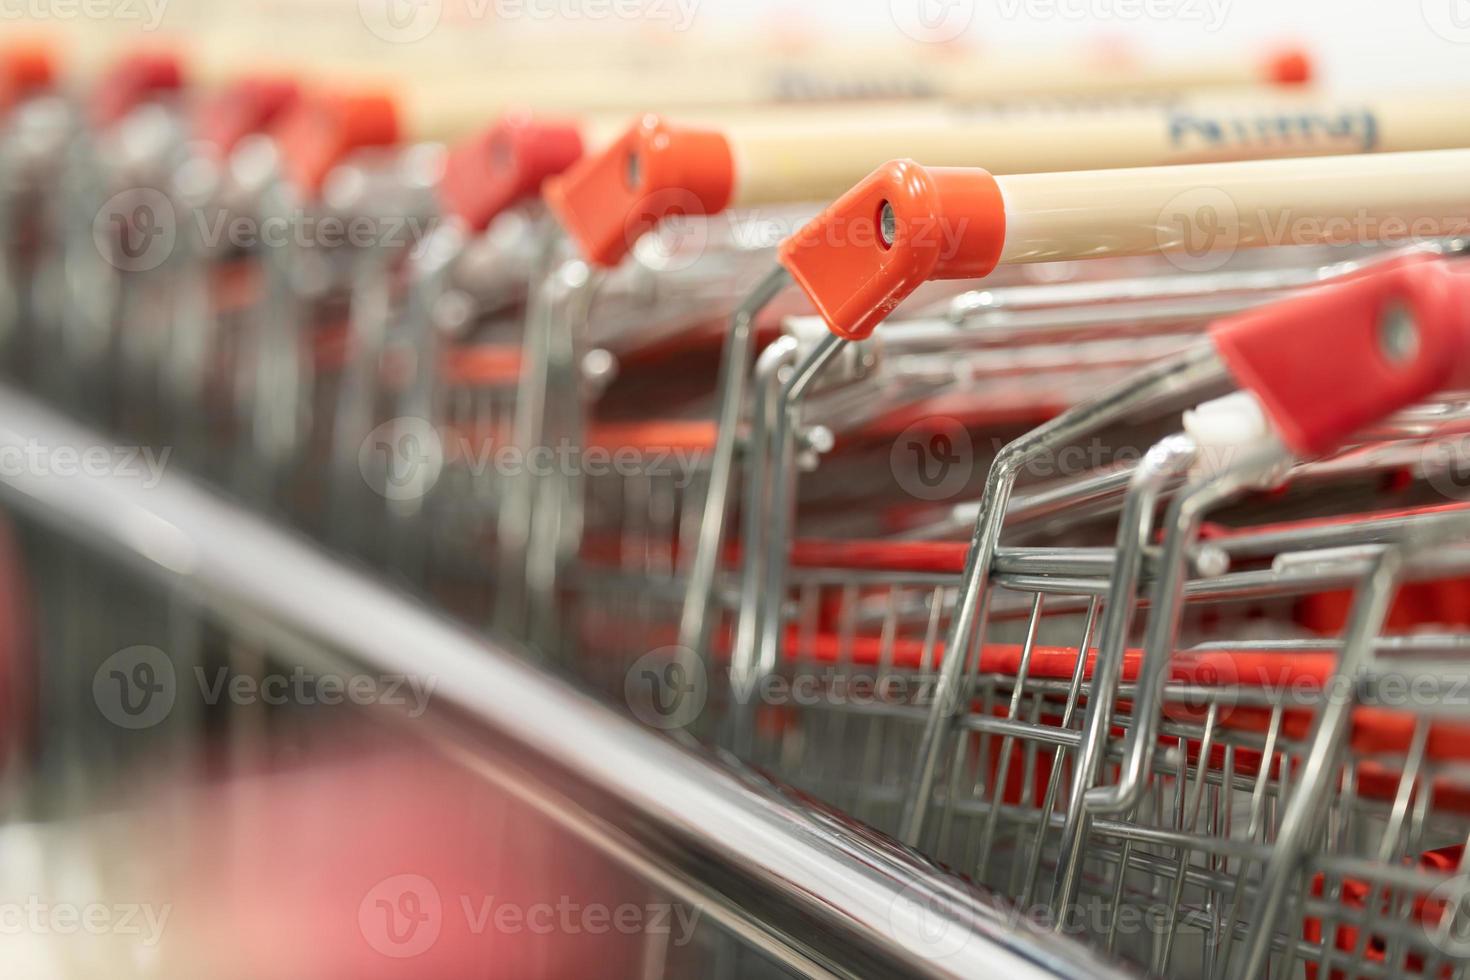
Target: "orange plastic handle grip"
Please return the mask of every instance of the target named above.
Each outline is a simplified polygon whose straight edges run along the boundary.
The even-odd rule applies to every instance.
[[[1234,379],[1257,396],[1281,440],[1298,455],[1313,456],[1338,448],[1353,433],[1440,390],[1470,381],[1470,278],[1435,255],[1421,254],[1395,260],[1284,301],[1217,322],[1211,329],[1211,338]]]
[[[981,278],[995,269],[1004,247],[1006,224],[1004,201],[994,178],[983,169],[925,168],[909,160],[898,160],[879,168],[780,246],[779,259],[834,333],[848,340],[863,340],[906,298],[926,280]]]
[[[580,127],[574,123],[538,119],[526,113],[508,113],[488,130],[460,143],[450,151],[439,191],[445,210],[456,215],[477,232],[485,229],[496,216],[509,207],[539,193],[545,180],[561,174],[583,157],[584,147]]]
[[[56,72],[55,62],[52,52],[44,46],[33,44],[16,44],[0,49],[0,113],[5,112],[24,99],[49,88],[54,83]]]
[[[95,125],[106,126],[118,122],[140,105],[165,93],[174,94],[183,88],[185,71],[181,59],[171,51],[138,50],[127,55],[110,67],[96,82],[89,107],[91,118]]]
[[[730,204],[734,191],[735,169],[729,142],[718,132],[671,125],[658,116],[645,116],[602,153],[585,158],[559,177],[546,181],[545,201],[588,261],[601,266],[614,266],[627,254],[637,239],[668,217],[717,214]]]
[[[300,87],[293,79],[273,76],[249,76],[238,79],[206,98],[198,108],[195,129],[200,140],[221,154],[228,154],[244,137],[266,130],[287,113],[301,97]]]
[[[280,150],[285,177],[299,190],[309,195],[317,194],[330,171],[352,152],[366,148],[391,146],[399,139],[399,124],[396,106],[389,96],[377,93],[318,93],[297,101],[271,132]]]

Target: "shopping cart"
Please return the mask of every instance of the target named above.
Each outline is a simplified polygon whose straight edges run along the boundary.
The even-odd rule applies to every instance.
[[[1387,187],[1380,199],[1333,200],[1329,177],[1335,167],[1340,189],[1350,192],[1361,174],[1374,174],[1382,164],[1334,157],[1318,169],[1320,198],[1306,207],[1292,206],[1292,176],[1303,165],[1291,161],[1114,171],[1091,175],[1039,175],[1005,178],[977,177],[973,171],[945,171],[933,182],[920,169],[901,163],[880,171],[782,246],[782,261],[834,331],[809,347],[777,394],[765,448],[771,470],[769,501],[756,512],[775,546],[765,548],[761,590],[771,608],[781,592],[782,548],[790,518],[791,467],[800,401],[829,361],[845,353],[845,342],[866,339],[873,327],[926,278],[978,278],[1002,264],[1188,249],[1190,226],[1170,227],[1170,211],[1198,195],[1212,199],[1189,217],[1223,221],[1215,246],[1318,243],[1335,213],[1355,211],[1359,203],[1373,218],[1362,230],[1369,240],[1384,237],[1382,219],[1396,215],[1444,235],[1465,231],[1453,179],[1433,190],[1432,175],[1453,164],[1458,152],[1408,154],[1382,157],[1390,170],[1402,165],[1424,175],[1423,194],[1401,195]],[[1072,209],[1067,198],[1086,184],[1116,204],[1088,211]],[[777,616],[760,614],[759,655],[769,663],[777,638]],[[1274,235],[1264,227],[1273,214],[1293,216],[1300,240]],[[1230,210],[1222,220],[1214,195]],[[695,604],[705,601],[699,593],[690,593]]]
[[[110,420],[136,361],[137,344],[118,331],[118,323],[152,301],[149,284],[123,274],[153,261],[162,232],[158,208],[149,206],[148,189],[160,186],[182,150],[184,135],[180,120],[179,95],[184,82],[180,62],[166,55],[144,50],[121,59],[105,72],[88,101],[57,122],[62,128],[58,177],[46,186],[55,196],[39,200],[50,225],[46,236],[53,262],[37,263],[32,347],[42,389],[87,418]],[[116,371],[110,369],[114,358],[125,366]]]
[[[22,293],[31,293],[28,344],[40,386],[88,417],[138,436],[185,444],[192,455],[208,432],[209,391],[221,381],[211,368],[230,303],[239,306],[238,250],[229,249],[223,229],[239,219],[241,192],[222,172],[222,158],[246,135],[265,126],[295,98],[295,85],[272,79],[250,79],[202,99],[184,87],[184,69],[178,57],[141,50],[120,59],[96,81],[96,97],[83,118],[59,100],[43,102],[17,124],[31,131],[15,138],[32,173],[31,202],[47,218]],[[40,169],[48,155],[60,155],[66,164],[53,179]],[[164,416],[181,420],[172,432],[162,429]]]
[[[164,414],[196,422],[195,430],[170,435],[192,455],[202,443],[231,444],[231,428],[250,433],[251,452],[228,454],[229,480],[262,499],[288,498],[289,511],[326,530],[336,546],[362,551],[363,541],[414,580],[425,541],[469,542],[471,576],[486,580],[483,558],[505,537],[508,570],[565,548],[530,543],[524,528],[577,527],[576,515],[524,519],[535,486],[528,480],[509,490],[485,475],[483,454],[470,454],[477,472],[459,501],[513,501],[506,508],[474,506],[425,535],[413,520],[424,494],[412,485],[445,468],[437,426],[422,421],[439,412],[432,369],[443,329],[464,333],[451,347],[487,345],[462,363],[496,366],[490,378],[452,370],[450,376],[486,390],[450,399],[478,416],[479,444],[505,443],[507,356],[520,342],[513,320],[526,281],[557,278],[533,270],[544,250],[534,209],[502,213],[538,189],[542,181],[609,137],[603,125],[530,123],[518,115],[467,141],[446,159],[429,145],[354,159],[327,185],[325,175],[359,148],[384,141],[389,110],[377,100],[312,95],[303,104],[289,84],[263,79],[233,86],[198,110],[199,127],[214,151],[191,157],[159,177],[188,230],[158,275],[127,275],[131,290],[153,296],[126,317],[134,325],[118,331],[132,355],[129,429],[155,432],[146,419]],[[737,195],[746,202],[822,193],[849,181],[862,160],[915,141],[957,158],[1017,127],[1006,119],[957,123],[954,116],[937,112],[920,124],[885,128],[876,143],[863,125],[797,136],[795,116],[766,136],[750,121],[732,131],[742,153],[767,163],[742,173]],[[274,221],[305,227],[328,221],[429,229],[415,256],[377,242],[369,248],[207,248],[198,234],[240,216],[264,229]],[[1213,148],[1216,156],[1433,145],[1449,140],[1434,111],[1410,113],[1385,105],[1375,110],[1387,136],[1353,146],[1359,132],[1344,129],[1344,146],[1311,133],[1258,145]],[[1198,153],[1167,134],[1179,127],[1156,110],[1132,110],[1101,121],[1098,165],[1185,158]],[[796,186],[774,187],[785,154],[805,152],[845,133],[860,158],[834,170],[820,167]],[[1009,169],[1042,169],[1078,121],[1052,120],[1028,137],[1035,153],[999,163]],[[417,111],[399,126],[416,138],[444,129],[444,120]],[[247,133],[274,129],[276,149],[254,138],[221,169],[223,154]],[[372,447],[425,446],[423,465]],[[235,393],[226,406],[197,408],[211,390]],[[523,374],[541,371],[536,328]],[[521,419],[537,418],[525,400],[538,384],[523,384]],[[502,610],[522,606],[512,589],[500,592]],[[389,535],[364,533],[384,518],[386,496]],[[412,378],[385,384],[383,376],[399,366]],[[168,411],[149,404],[157,387],[171,402]],[[466,484],[452,478],[439,498]],[[590,242],[589,253],[600,256],[607,243]],[[457,106],[456,124],[465,126],[466,108]],[[482,234],[500,216],[495,235]]]
[[[1238,213],[1229,192],[1231,179],[1251,180],[1250,174],[1265,175],[1280,167],[1289,173],[1293,164],[1249,164],[1233,179],[1230,168],[1192,167],[1139,171],[1116,178],[1124,185],[1149,182],[1161,193],[1152,208],[1145,204],[1143,215],[1124,217],[1118,229],[1094,228],[1064,247],[1053,247],[1052,230],[1032,227],[1026,218],[1012,224],[1011,233],[1021,240],[1034,233],[1040,237],[1033,245],[1014,243],[1001,268],[1017,260],[1025,262],[1046,258],[1076,259],[1124,252],[1185,247],[1195,220],[1223,221],[1216,197],[1224,198],[1233,215],[1244,212],[1258,227],[1242,229],[1237,218],[1230,216],[1228,228],[1217,223],[1214,243],[1233,252],[1238,245],[1259,244],[1272,238],[1259,227],[1274,213],[1261,201],[1257,207],[1244,200]],[[724,526],[730,505],[737,432],[742,418],[748,415],[758,427],[765,420],[762,411],[747,411],[745,389],[748,366],[751,362],[749,326],[760,309],[784,283],[785,272],[778,270],[733,320],[721,383],[720,437],[712,455],[712,494],[703,515],[698,548],[692,563],[679,634],[681,645],[690,649],[704,649],[711,619],[708,614],[721,552],[725,546]],[[884,196],[889,189],[899,195],[906,175],[895,171],[845,200],[844,205],[827,224],[815,224],[807,232],[814,247],[807,251],[821,259],[826,242],[847,245],[857,258],[850,268],[836,260],[823,270],[814,259],[811,269],[793,269],[816,305],[831,318],[835,304],[851,298],[844,292],[853,283],[866,283],[874,292],[852,299],[856,306],[880,317],[909,295],[908,285],[883,294],[888,282],[882,273],[902,275],[911,270],[926,268],[927,258],[908,265],[916,253],[900,248],[893,250],[878,237],[892,231],[892,225],[880,229],[879,224],[895,218]],[[985,239],[985,231],[1004,233],[1006,220],[1002,212],[989,212],[997,223],[987,229],[985,215],[973,219],[967,212],[963,230],[973,235],[980,229],[978,240],[940,244],[944,229],[935,221],[920,220],[908,227],[924,229],[931,256],[942,250],[979,264],[941,270],[941,274],[961,277],[985,272],[987,249],[992,259],[1002,258]],[[763,377],[774,377],[776,371],[794,369],[802,384],[784,396],[788,405],[799,397],[799,387],[808,386],[824,360],[834,357],[842,344],[829,337],[798,361],[793,350],[788,350],[784,361],[774,360],[766,365]],[[782,428],[771,433],[773,458],[784,461],[784,472],[789,475],[798,432],[786,409],[771,409],[770,418]],[[1007,207],[1028,208],[1023,196],[1027,186],[1041,187],[1054,179],[1049,175],[1005,180]],[[1164,281],[1158,288],[1161,300],[1180,299],[1185,291],[1200,288],[1197,280]],[[1142,287],[1129,280],[1113,292],[1077,293],[1080,299],[1107,300],[1128,299]],[[779,500],[767,507],[762,503],[748,526],[766,528],[765,514],[770,513],[773,521],[785,521],[785,504]],[[766,549],[768,567],[760,574],[767,583],[778,583],[782,559],[779,545]],[[1230,258],[1228,251],[1216,262],[1208,248],[1198,257],[1182,259],[1185,268],[1222,266]],[[1292,280],[1269,277],[1241,283],[1242,290],[1288,287]],[[1308,219],[1306,231],[1321,227],[1331,216],[1306,208],[1293,211],[1294,216]],[[1073,214],[1069,204],[1057,199],[1036,206],[1052,215]],[[782,249],[787,267],[800,260],[799,237]],[[789,477],[775,479],[772,492],[787,497]],[[744,455],[762,467],[765,448],[757,447]],[[1302,269],[1299,282],[1312,282],[1323,270]],[[1089,177],[1080,174],[1070,178],[1058,178],[1061,183],[1088,183]],[[996,201],[982,194],[971,204],[985,210],[984,201]],[[997,296],[987,292],[980,297],[983,304],[994,304]],[[778,522],[772,536],[778,544],[785,534]],[[1451,204],[1450,218],[1441,222],[1449,231],[1456,222]],[[768,631],[764,636],[763,647],[769,652],[774,636]],[[857,267],[867,260],[869,251],[876,257],[874,267]],[[1054,230],[1058,238],[1071,234],[1065,227]],[[828,284],[837,298],[821,295]],[[779,594],[779,585],[771,585],[767,595]],[[1413,212],[1420,202],[1403,202]],[[749,499],[763,502],[763,490]],[[925,276],[920,273],[909,285],[915,285]],[[1333,163],[1352,165],[1345,157]],[[1172,268],[1178,269],[1182,260],[1174,259]],[[1108,188],[1093,188],[1106,196]],[[832,253],[841,254],[842,248],[831,248]],[[1449,160],[1429,158],[1435,164]],[[1012,180],[1021,188],[1012,192]],[[1101,218],[1095,207],[1092,217]],[[762,397],[751,399],[759,406]],[[746,555],[747,569],[752,558]]]
[[[889,165],[779,247],[783,272],[764,276],[783,230],[805,221],[800,200],[827,196],[903,144],[963,163],[1012,124],[992,118],[941,149],[942,117],[885,132],[694,131],[647,119],[551,186],[557,230],[530,197],[589,146],[575,126],[518,148],[492,132],[452,151],[394,148],[384,103],[243,87],[199,118],[229,121],[207,159],[266,163],[248,187],[189,198],[200,159],[174,112],[139,172],[102,167],[90,190],[162,188],[177,201],[268,217],[414,215],[443,219],[416,248],[176,250],[160,275],[102,273],[127,296],[101,320],[80,315],[75,294],[61,322],[132,342],[153,309],[173,310],[92,416],[119,429],[167,436],[180,407],[207,403],[211,378],[229,377],[246,437],[219,445],[227,479],[254,501],[378,562],[467,617],[519,633],[662,728],[688,728],[1004,895],[1027,917],[1154,972],[1176,975],[1454,975],[1467,959],[1456,943],[1467,825],[1457,717],[1470,511],[1439,500],[1460,474],[1435,462],[1467,430],[1465,402],[1433,399],[1468,351],[1464,251],[1465,152],[1022,176]],[[210,635],[196,595],[147,602],[186,667],[229,655],[243,674],[284,653],[250,631]],[[954,432],[1006,442],[947,493],[925,500],[898,475]],[[1190,153],[1130,109],[1092,163],[1178,162]],[[1093,434],[1142,452],[1033,484],[1042,463]],[[1429,125],[1336,136],[1365,151],[1460,137]],[[631,691],[651,675],[709,698],[691,717],[675,697],[644,714]],[[218,540],[148,554],[177,573],[200,554],[217,585],[221,521],[203,524]],[[1035,136],[1003,168],[1045,171],[1057,144]],[[1342,249],[1324,227],[1361,210],[1376,227]],[[1435,244],[1405,254],[1358,246],[1391,238],[1388,221]],[[98,630],[67,632],[58,659],[77,668]],[[236,325],[220,322],[228,273],[241,273]],[[101,574],[56,593],[77,603],[116,582]],[[1239,156],[1278,156],[1291,140],[1214,149]],[[44,570],[64,583],[84,557],[71,549]],[[833,836],[864,833],[833,817]]]
[[[998,888],[1064,929],[1079,929],[1156,971],[1257,975],[1268,960],[1287,973],[1302,947],[1319,968],[1373,974],[1375,964],[1446,962],[1441,912],[1423,897],[1447,879],[1443,846],[1457,844],[1454,806],[1436,810],[1441,782],[1422,782],[1424,761],[1399,735],[1431,732],[1429,713],[1452,707],[1432,697],[1399,714],[1355,711],[1367,661],[1398,574],[1455,583],[1461,550],[1440,545],[1466,528],[1459,507],[1244,530],[1199,539],[1202,516],[1253,489],[1293,484],[1324,468],[1334,481],[1382,474],[1382,460],[1312,462],[1287,471],[1291,458],[1321,457],[1362,426],[1443,386],[1462,347],[1465,279],[1418,254],[1371,264],[1331,287],[1224,322],[1211,331],[1234,375],[1263,396],[1271,422],[1239,398],[1214,402],[1187,418],[1191,437],[1165,437],[1131,471],[1099,470],[1025,500],[1009,494],[1025,464],[1164,404],[1212,395],[1228,378],[1213,345],[1195,345],[1071,409],[1004,449],[990,469],[973,542],[794,542],[788,579],[783,530],[769,549],[759,643],[733,641],[731,705],[751,710],[747,738],[761,760]],[[1087,505],[1077,520],[1095,520],[1097,499],[1125,488],[1115,547],[996,548],[1013,512],[1041,512],[1066,532],[1068,504]],[[1367,746],[1389,731],[1374,792],[1352,797],[1325,849],[1310,839],[1308,822],[1331,787],[1348,718]],[[1292,597],[1358,587],[1357,614],[1340,642],[1241,639],[1244,623],[1291,622]],[[791,401],[841,349],[817,344],[780,392],[770,466],[789,465]],[[1429,649],[1451,657],[1463,639],[1443,633],[1386,643],[1404,654],[1391,665],[1439,690],[1455,668],[1424,661]],[[762,684],[804,667],[826,669],[802,710],[761,710]],[[1350,910],[1307,903],[1292,913],[1304,864],[1339,874]],[[1313,730],[1313,703],[1282,702],[1281,689],[1315,679],[1349,679],[1347,699],[1324,698]],[[830,326],[880,319],[893,295],[876,292],[846,308],[825,304],[813,296]],[[1325,335],[1364,352],[1339,380],[1305,358]],[[1396,795],[1402,812],[1415,799],[1419,814],[1406,837],[1403,815],[1379,825],[1373,809]],[[1141,653],[1127,653],[1133,605],[1146,597],[1149,616]],[[851,706],[852,673],[861,665],[881,694]],[[1256,807],[1245,836],[1230,815],[1242,784]],[[1445,344],[1429,374],[1416,336],[1421,326]],[[1377,402],[1339,416],[1329,394],[1345,390]],[[878,195],[858,193],[835,210],[880,215]],[[1231,517],[1240,526],[1267,519],[1269,496]],[[1384,868],[1426,851],[1422,873],[1396,877]],[[1175,653],[1181,625],[1217,643]],[[836,678],[850,692],[838,710],[819,711]],[[1152,521],[1161,500],[1169,501],[1162,548],[1155,547]],[[1234,556],[1275,559],[1269,569],[1230,570]],[[1282,372],[1281,349],[1297,351],[1301,382]],[[1422,422],[1375,438],[1423,440]],[[1404,930],[1374,918],[1380,901],[1400,915]],[[781,527],[789,505],[777,499],[763,528]],[[1223,617],[1212,607],[1225,599],[1250,606]],[[1124,907],[1136,914],[1126,942],[1118,937]],[[1295,652],[1327,646],[1324,658],[1297,662]],[[831,286],[855,266],[828,263]],[[1413,388],[1396,388],[1391,372],[1416,376]],[[811,292],[813,263],[793,270]],[[1452,752],[1434,778],[1452,781]],[[1308,790],[1289,793],[1294,770]],[[719,663],[722,639],[707,654]]]
[[[36,211],[42,172],[37,160],[45,155],[34,151],[38,124],[36,102],[43,101],[54,79],[54,66],[47,51],[29,48],[0,48],[0,227],[8,232],[0,253],[0,355],[9,363],[25,367],[29,360],[23,346],[21,328],[28,319],[25,284],[30,281],[30,250],[24,244],[35,243],[44,220]]]
[[[614,267],[645,231],[672,217],[682,219],[691,238],[709,235],[707,217],[729,210],[730,220],[779,200],[820,197],[845,181],[851,170],[896,145],[918,147],[928,158],[958,162],[990,153],[1003,173],[1028,173],[1056,165],[1083,130],[1089,134],[1081,164],[1101,167],[1180,162],[1201,157],[1246,157],[1339,151],[1349,142],[1320,139],[1292,126],[1293,110],[1260,106],[1255,112],[1237,109],[1223,129],[1252,137],[1215,144],[1207,152],[1180,140],[1180,115],[1132,109],[1092,116],[941,117],[853,126],[848,120],[729,122],[717,130],[692,130],[649,117],[597,155],[549,184],[551,206],[578,248],[578,256],[546,277],[547,293],[533,310],[533,338],[551,330],[569,362],[596,346],[580,340],[597,327],[591,299],[602,286],[584,265]],[[575,563],[581,537],[617,540],[616,516],[601,527],[586,527],[580,490],[565,480],[548,484],[527,479],[512,487],[501,516],[502,581],[526,581],[529,596],[502,590],[500,622],[518,632],[526,621],[557,622],[560,568]],[[686,588],[679,642],[700,649],[721,541],[722,502],[703,510],[703,529],[685,519],[686,508],[664,494],[659,505],[661,526],[639,528],[643,540],[677,541],[678,560],[661,559],[669,567],[689,565],[688,585],[672,581],[664,591]],[[719,398],[720,438],[703,448],[700,478],[728,498],[745,373],[752,361],[751,324],[785,283],[780,272],[735,311],[721,374],[704,382],[707,396]],[[575,388],[547,386],[541,356],[532,351],[522,395],[528,400],[518,446],[555,444],[580,436],[540,428],[552,412],[538,402],[577,402],[582,394]],[[1446,131],[1413,124],[1414,110],[1385,103],[1365,112],[1367,117],[1399,120],[1383,128],[1393,146],[1408,149],[1434,144]],[[601,492],[604,499],[635,498],[615,485]],[[532,629],[543,647],[558,646],[549,633]],[[1361,128],[1347,125],[1337,134],[1344,139]],[[1358,109],[1326,110],[1347,119]],[[1357,151],[1369,149],[1376,139],[1351,145]]]
[[[405,334],[409,362],[423,346],[425,314],[470,296],[480,304],[458,313],[467,320],[516,302],[537,251],[535,235],[501,234],[462,263],[454,257],[495,217],[594,142],[594,127],[523,126],[514,116],[451,154],[441,175],[438,150],[427,146],[369,156],[361,150],[384,143],[396,127],[417,139],[465,124],[471,109],[461,100],[415,98],[399,125],[383,101],[318,92],[303,99],[291,83],[260,77],[232,84],[218,95],[206,94],[190,118],[128,120],[130,130],[171,125],[167,137],[130,137],[152,149],[146,167],[116,172],[90,155],[86,159],[106,186],[124,186],[105,210],[118,212],[120,249],[147,240],[170,215],[178,232],[156,274],[150,256],[113,255],[97,277],[134,296],[103,330],[98,349],[117,346],[125,353],[124,391],[96,416],[123,413],[122,428],[179,443],[191,457],[212,444],[225,446],[226,479],[257,499],[286,501],[286,510],[312,524],[329,522],[329,536],[342,547],[363,540],[379,513],[362,491],[362,453],[382,420],[381,365],[394,332]],[[422,249],[422,266],[389,247],[337,248],[296,242],[297,233],[332,222],[348,227],[365,218],[385,227],[416,219],[425,227],[443,217],[451,224]],[[172,86],[181,72],[177,60],[150,54],[124,60],[129,85],[108,85],[109,90],[150,92],[154,74]],[[279,225],[293,234],[284,247],[241,246],[216,240],[239,220],[263,232]],[[390,552],[409,566],[417,533],[395,531]],[[441,302],[445,278],[433,270],[458,267],[460,292]],[[414,410],[426,404],[426,387],[419,378],[402,395]],[[127,118],[132,108],[112,96],[110,114]],[[402,306],[410,312],[406,329],[395,331],[394,314]],[[454,105],[451,117],[429,111],[427,103]],[[177,429],[161,434],[156,421],[166,414]],[[62,318],[71,325],[88,321],[73,310]],[[381,471],[368,474],[367,485],[382,484]],[[71,254],[90,259],[79,239]],[[243,436],[249,451],[232,451]],[[203,144],[183,144],[197,134]]]
[[[97,132],[80,128],[57,196],[62,242],[57,261],[44,264],[37,278],[60,280],[66,301],[48,321],[68,344],[48,359],[87,416],[135,437],[176,447],[194,465],[252,497],[309,521],[321,521],[325,448],[329,445],[350,317],[346,298],[360,281],[383,278],[413,243],[410,230],[422,226],[425,198],[422,154],[392,151],[398,124],[392,103],[377,95],[331,90],[304,92],[291,78],[244,75],[221,87],[185,89],[178,57],[144,52],[127,56],[98,85]],[[341,161],[354,163],[334,184],[327,179]]]

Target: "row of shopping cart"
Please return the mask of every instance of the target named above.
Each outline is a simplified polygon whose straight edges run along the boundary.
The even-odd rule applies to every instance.
[[[487,629],[528,642],[549,665],[657,727],[714,743],[1005,896],[1030,916],[1149,972],[1172,976],[1461,976],[1470,957],[1464,934],[1470,815],[1464,692],[1470,677],[1470,512],[1463,484],[1470,384],[1470,137],[1458,98],[1344,102],[1296,89],[1202,90],[1200,73],[1120,72],[1121,104],[957,105],[943,98],[896,108],[750,111],[747,93],[690,95],[683,119],[505,115],[450,147],[415,141],[417,122],[383,96],[266,76],[192,89],[177,57],[142,52],[67,95],[35,52],[5,52],[0,151],[0,339],[9,373],[92,424],[173,452],[176,462]]]

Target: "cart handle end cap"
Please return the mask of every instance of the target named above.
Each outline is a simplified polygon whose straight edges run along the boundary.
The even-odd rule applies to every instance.
[[[246,136],[266,130],[289,111],[301,97],[301,89],[296,81],[286,76],[243,76],[206,99],[198,108],[196,128],[200,140],[221,154],[227,154]]]
[[[272,133],[279,148],[284,176],[303,193],[314,196],[319,192],[328,175],[345,157],[360,149],[391,146],[399,140],[399,127],[397,109],[391,97],[381,93],[319,93],[297,102],[283,117]]]
[[[801,287],[833,333],[847,340],[863,340],[906,298],[927,280],[980,278],[990,273],[999,262],[1005,240],[1006,218],[1003,197],[993,176],[977,168],[925,168],[909,160],[898,160],[880,167],[780,246],[779,261]]]
[[[1470,276],[1454,272],[1446,261],[1425,253],[1385,263],[1287,300],[1217,322],[1211,329],[1212,341],[1235,381],[1258,397],[1278,437],[1298,456],[1311,457],[1335,450],[1354,433],[1459,381],[1470,361]]]
[[[89,107],[91,118],[96,125],[105,126],[118,122],[143,103],[163,93],[176,93],[184,86],[184,70],[181,58],[175,52],[164,50],[139,50],[126,55],[114,64],[97,80]]]
[[[528,113],[508,113],[488,130],[453,147],[448,157],[440,192],[447,212],[457,215],[475,231],[483,231],[497,215],[513,205],[538,194],[547,179],[559,175],[582,158],[584,149],[580,128],[572,122],[541,120]]]
[[[0,51],[0,112],[4,112],[31,95],[50,88],[53,84],[57,73],[54,53],[48,46],[38,43],[10,44]]]
[[[1312,81],[1315,73],[1312,58],[1306,50],[1299,48],[1289,48],[1276,53],[1267,61],[1267,73],[1271,82],[1278,85],[1287,86],[1306,85]]]
[[[673,125],[656,116],[645,116],[603,152],[588,157],[545,185],[545,200],[569,236],[573,238],[587,262],[606,267],[614,266],[630,251],[637,239],[668,217],[718,214],[730,204],[734,192],[735,170],[730,145],[724,136],[717,132]]]

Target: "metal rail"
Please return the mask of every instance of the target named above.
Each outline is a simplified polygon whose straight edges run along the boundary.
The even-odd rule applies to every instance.
[[[154,486],[139,475],[44,475],[45,467],[0,467],[0,493],[8,503],[78,542],[116,556],[186,592],[240,630],[271,638],[308,669],[362,668],[421,675],[438,682],[426,729],[434,743],[566,829],[795,972],[809,976],[1032,977],[1126,976],[1121,968],[1029,921],[899,844],[706,751],[648,732],[487,639],[336,561],[309,543],[170,471]],[[85,455],[110,443],[12,389],[0,387],[0,458],[46,446]]]

